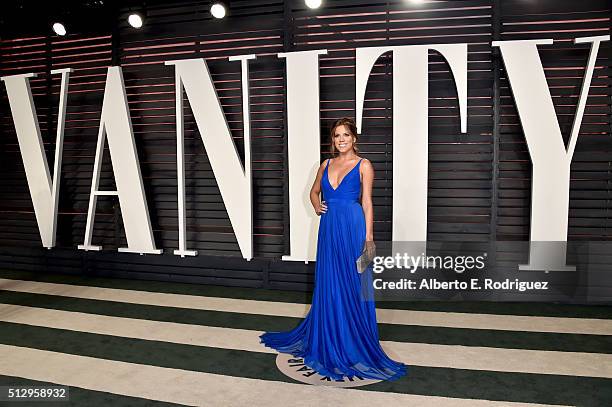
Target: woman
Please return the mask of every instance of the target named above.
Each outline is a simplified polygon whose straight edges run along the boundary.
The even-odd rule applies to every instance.
[[[326,160],[321,164],[310,193],[310,198],[315,211],[321,217],[318,235],[315,274],[315,286],[311,308],[303,321],[293,330],[286,332],[266,332],[260,336],[262,343],[279,351],[303,358],[305,364],[324,376],[339,380],[345,376],[384,380],[395,380],[406,374],[407,368],[405,364],[390,359],[380,347],[371,280],[371,267],[362,274],[357,271],[356,262],[364,247],[373,248],[373,212],[371,195],[374,172],[371,162],[357,156],[357,133],[354,121],[348,118],[336,120],[331,128],[330,137],[331,154],[336,158]],[[367,282],[366,290],[368,295],[364,296],[362,290],[363,281]],[[322,191],[324,200],[319,199]],[[359,200],[361,194],[361,206]]]

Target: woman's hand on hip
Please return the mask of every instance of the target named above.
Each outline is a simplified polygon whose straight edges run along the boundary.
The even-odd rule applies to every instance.
[[[320,216],[321,214],[326,213],[327,209],[327,205],[326,205],[325,201],[321,201],[318,206],[315,209],[316,214]]]

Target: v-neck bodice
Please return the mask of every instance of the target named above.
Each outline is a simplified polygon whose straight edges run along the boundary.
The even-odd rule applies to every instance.
[[[363,158],[361,158],[357,164],[341,179],[337,187],[334,189],[329,180],[329,173],[328,169],[330,160],[328,158],[323,177],[322,184],[323,198],[325,201],[336,200],[358,201],[361,191],[361,184],[359,168]]]

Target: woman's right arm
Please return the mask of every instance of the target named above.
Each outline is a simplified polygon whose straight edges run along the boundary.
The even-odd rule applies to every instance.
[[[325,213],[327,209],[325,202],[321,200],[320,196],[321,192],[321,181],[322,177],[325,167],[326,159],[320,166],[317,172],[316,178],[310,191],[310,199],[313,207],[317,215],[321,215],[321,213]]]

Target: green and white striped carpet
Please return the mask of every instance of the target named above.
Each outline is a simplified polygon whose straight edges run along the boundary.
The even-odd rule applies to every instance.
[[[304,293],[158,282],[0,271],[0,385],[62,384],[70,387],[70,400],[57,405],[110,406],[166,405],[251,406],[494,406],[545,405],[612,406],[612,307],[525,303],[424,302],[377,303],[381,343],[389,355],[409,365],[409,375],[395,382],[383,382],[348,389],[300,384],[280,372],[276,366],[276,352],[260,344],[258,337],[263,331],[292,329],[307,312],[311,297]]]

